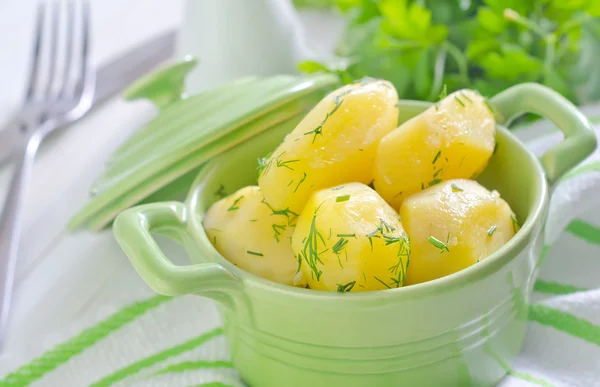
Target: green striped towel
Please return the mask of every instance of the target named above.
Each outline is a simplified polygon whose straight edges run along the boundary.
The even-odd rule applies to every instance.
[[[76,322],[80,332],[63,337],[49,349],[45,349],[42,342],[37,349],[29,348],[22,353],[4,354],[0,360],[1,386],[207,386],[243,386],[230,362],[218,316],[213,302],[202,297],[186,296],[173,298],[153,295],[147,288],[146,298],[129,305],[119,305],[120,299],[113,300],[120,309],[101,313],[92,319]],[[566,176],[554,190],[546,235],[542,271],[535,285],[534,303],[530,307],[528,336],[523,352],[515,364],[505,366],[509,375],[501,382],[501,387],[530,386],[600,386],[600,205],[600,154],[596,153]],[[537,125],[517,130],[517,134],[525,140],[534,153],[539,154],[562,138],[551,125]],[[129,274],[132,285],[140,283],[132,269]],[[93,305],[102,312],[104,305]]]

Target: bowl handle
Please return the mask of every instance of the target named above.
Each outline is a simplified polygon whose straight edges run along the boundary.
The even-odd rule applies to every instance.
[[[561,95],[548,87],[533,83],[524,83],[512,87],[492,97],[490,101],[498,123],[508,125],[511,121],[525,113],[534,113],[550,120],[564,133],[564,140],[551,148],[541,157],[541,162],[550,185],[554,183],[566,172],[581,162],[596,149],[596,137],[592,126],[583,114],[569,101]]]
[[[113,232],[119,244],[132,263],[139,274],[152,289],[161,294],[169,296],[193,293],[197,293],[219,300],[237,298],[242,293],[241,282],[237,276],[216,263],[209,262],[183,266],[174,265],[162,252],[150,233],[153,232],[167,236],[181,243],[188,239],[186,210],[183,204],[178,202],[160,202],[133,207],[121,213],[116,219],[113,226]]]

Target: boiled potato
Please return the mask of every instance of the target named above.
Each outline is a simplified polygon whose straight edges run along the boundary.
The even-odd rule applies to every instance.
[[[372,189],[362,183],[351,183],[345,185],[318,191],[312,195],[298,219],[296,228],[292,237],[292,246],[300,265],[300,269],[310,288],[314,289],[344,292],[352,292],[402,287],[404,282],[410,255],[409,241],[396,212]]]
[[[484,259],[508,242],[515,234],[519,227],[515,216],[508,204],[500,197],[497,191],[489,191],[474,181],[458,179],[441,183],[409,197],[404,201],[400,209],[400,215],[411,243],[411,264],[407,274],[407,284],[415,284],[446,276],[472,265]]]
[[[316,105],[271,155],[259,162],[259,176],[258,183],[262,190],[268,203],[277,209],[288,209],[300,213],[311,194],[317,190],[348,182],[361,182],[367,184],[373,180],[373,165],[377,143],[385,135],[397,126],[398,111],[395,105],[398,100],[395,88],[388,81],[374,80],[367,80],[358,83],[347,85],[331,93]]]
[[[430,108],[406,122],[382,138],[378,146],[375,164],[374,187],[385,200],[397,209],[405,198],[413,194],[442,181],[457,178],[473,178],[482,172],[493,152],[495,144],[495,122],[493,114],[482,97],[474,91],[463,90],[451,94]]]
[[[288,212],[275,211],[265,202],[261,190],[256,186],[249,186],[242,189],[212,205],[207,212],[204,221],[204,227],[213,245],[224,257],[237,266],[260,277],[284,284],[303,286],[301,275],[297,276],[298,270],[298,263],[294,256],[291,246],[291,238],[297,216]]]

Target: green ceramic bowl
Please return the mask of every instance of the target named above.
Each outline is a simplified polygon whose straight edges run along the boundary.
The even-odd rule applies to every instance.
[[[553,121],[565,134],[564,141],[552,148],[539,160],[503,126],[497,126],[497,150],[479,181],[488,188],[498,190],[523,222],[523,227],[509,243],[485,260],[460,272],[426,283],[390,290],[356,293],[336,293],[289,287],[256,277],[232,265],[212,247],[202,227],[203,214],[216,198],[214,193],[225,187],[228,193],[255,182],[256,159],[276,147],[291,127],[282,126],[256,136],[215,159],[201,171],[185,203],[167,202],[144,205],[127,210],[114,223],[115,236],[141,276],[158,294],[173,295],[192,293],[212,298],[218,302],[233,361],[243,380],[252,387],[413,386],[492,386],[505,375],[506,368],[520,352],[526,329],[526,316],[543,240],[541,233],[546,219],[549,199],[549,186],[593,151],[597,142],[590,125],[574,106],[557,93],[537,84],[521,84],[490,99],[499,123],[509,124],[510,120],[525,112],[536,113]],[[193,265],[177,267],[165,257],[151,236],[151,232],[168,235],[186,246]],[[430,104],[405,100],[400,106],[401,122],[424,110]]]

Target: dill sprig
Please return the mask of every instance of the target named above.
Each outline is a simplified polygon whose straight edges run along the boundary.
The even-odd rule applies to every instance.
[[[518,222],[514,215],[511,215],[511,221],[514,233],[516,234],[517,232],[520,228],[521,227]]]
[[[324,125],[327,121],[339,108],[343,102],[343,98],[342,100],[341,97],[351,92],[353,90],[346,90],[346,91],[334,97],[334,101],[335,105],[331,111],[327,113],[325,117],[321,123],[317,127],[311,131],[305,132],[304,135],[308,135],[313,134],[313,138],[312,143],[314,143],[318,135],[322,135],[322,130]]]
[[[261,257],[265,255],[259,252],[256,252],[248,250],[247,253],[248,254],[257,256],[261,256]]]
[[[456,185],[457,184],[452,183],[451,186],[453,192],[461,192],[464,190]]]
[[[431,187],[440,183],[442,180],[438,178],[436,178],[434,179],[429,182],[428,183],[428,187]]]
[[[473,100],[468,97],[463,91],[460,91],[459,94],[464,98],[470,102],[473,103]]]
[[[343,293],[348,292],[350,292],[353,288],[356,282],[357,281],[353,281],[343,285],[341,284],[336,284],[337,286],[337,292]]]
[[[273,161],[274,160],[270,159],[272,152],[269,152],[266,156],[257,159],[258,164],[257,167],[257,178],[259,178],[262,174],[267,173]]]
[[[232,211],[239,210],[239,206],[236,205],[244,198],[244,195],[239,196],[241,197],[236,198],[232,204],[227,210],[228,211]]]
[[[305,173],[304,171],[303,176],[295,188],[293,192],[295,193],[298,189],[300,185],[304,182],[307,176],[306,171]]]
[[[305,242],[301,253],[304,260],[312,271],[311,272],[311,276],[319,282],[322,272],[317,266],[320,262],[321,266],[323,263],[320,258],[319,247],[319,240],[325,248],[326,247],[326,243],[322,235],[316,226],[317,210],[315,210],[308,235]]]
[[[382,284],[389,289],[391,289],[391,287],[383,281],[377,277],[374,277],[375,281],[376,280]]]
[[[275,238],[278,243],[279,241],[279,236],[284,233],[287,227],[288,226],[284,225],[272,224],[272,230],[273,228]]]
[[[493,225],[489,230],[487,234],[487,235],[491,237],[494,233],[496,231],[497,227],[496,225]]]
[[[279,160],[279,158],[276,158],[276,166],[279,167],[283,167],[288,169],[294,171],[294,169],[288,165],[300,161],[299,159],[288,160],[284,161]]]
[[[335,200],[337,202],[341,202],[348,201],[350,199],[350,195],[344,195],[340,196],[337,196]]]
[[[346,254],[346,262],[347,260],[347,252],[348,251],[344,250],[347,244],[348,244],[348,240],[346,238],[342,237],[341,237],[332,248],[332,252],[337,255],[338,263],[343,270],[343,266],[341,262],[340,255],[340,254],[343,249]]]
[[[447,244],[432,236],[431,235],[428,239],[429,243],[430,243],[435,247],[439,249],[442,254],[444,251],[448,251],[449,253],[449,249],[447,245]]]
[[[432,164],[435,164],[440,156],[441,156],[441,150],[439,150],[436,154],[432,162]]]
[[[350,234],[337,234],[337,237],[346,237],[348,238],[352,237],[356,238],[356,234],[354,233]]]
[[[266,205],[271,211],[273,213],[270,215],[281,215],[286,217],[288,221],[288,226],[295,226],[292,224],[295,219],[300,215],[290,210],[289,206],[285,209],[281,210],[276,210],[263,198],[261,202],[262,203]]]
[[[456,96],[454,96],[454,99],[463,107],[465,107],[465,105],[463,101],[459,98]]]
[[[220,184],[220,185],[217,191],[215,191],[215,196],[220,197],[218,198],[223,198],[227,196],[227,193],[225,192],[225,188],[223,184]]]

